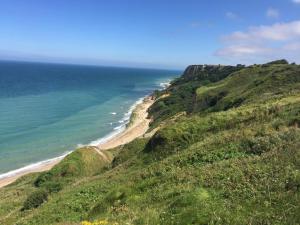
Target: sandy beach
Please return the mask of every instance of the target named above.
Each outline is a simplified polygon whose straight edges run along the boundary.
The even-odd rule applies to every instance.
[[[10,176],[0,179],[0,188],[5,186],[9,184],[14,182],[15,181],[19,178],[27,174],[38,172],[41,172],[49,170],[63,159],[56,159],[58,160],[54,160],[46,164],[41,164],[41,165],[31,169],[25,170],[19,173],[17,173],[12,176]]]
[[[101,150],[105,150],[119,146],[127,143],[145,134],[148,129],[150,121],[147,117],[148,115],[147,111],[149,107],[153,104],[154,100],[150,96],[144,98],[143,102],[137,105],[133,111],[131,117],[130,122],[124,131],[108,140],[107,141],[96,146],[98,148]],[[22,176],[28,174],[37,172],[41,172],[49,170],[63,159],[63,157],[48,162],[29,169],[21,171],[10,176],[0,179],[0,188],[5,186],[15,181]]]
[[[134,110],[133,110],[130,121],[125,130],[111,139],[97,146],[99,148],[102,150],[114,148],[120,145],[123,145],[129,142],[130,142],[136,138],[141,136],[146,133],[148,129],[150,121],[150,119],[147,119],[148,114],[147,111],[149,107],[153,104],[154,100],[153,101],[151,97],[146,97],[141,104],[138,104]]]

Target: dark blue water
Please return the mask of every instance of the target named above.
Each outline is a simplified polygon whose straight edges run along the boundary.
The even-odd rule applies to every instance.
[[[0,174],[43,160],[59,156],[81,144],[88,144],[122,128],[128,119],[128,110],[137,100],[149,94],[155,89],[161,88],[161,83],[167,82],[181,72],[174,71],[147,69],[117,68],[89,66],[32,63],[10,62],[0,62]]]

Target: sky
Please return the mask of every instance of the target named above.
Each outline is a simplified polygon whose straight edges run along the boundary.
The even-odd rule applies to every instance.
[[[276,59],[285,58],[292,62],[300,63],[300,0],[253,0],[249,1],[233,0],[68,0],[0,0],[0,59],[7,60],[16,60],[116,66],[182,69],[191,64],[242,64],[262,63]]]

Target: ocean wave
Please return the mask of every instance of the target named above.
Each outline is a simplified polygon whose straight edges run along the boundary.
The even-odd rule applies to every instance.
[[[121,133],[126,129],[126,125],[129,123],[132,113],[136,107],[138,105],[142,103],[143,101],[148,95],[146,96],[141,98],[137,100],[134,104],[130,106],[129,110],[124,114],[123,118],[119,121],[118,121],[121,125],[118,126],[114,128],[112,132],[105,136],[93,141],[86,145],[84,144],[77,144],[77,148],[81,148],[87,146],[97,146],[108,141],[114,137]],[[0,179],[11,177],[21,174],[26,174],[26,172],[29,172],[42,166],[48,165],[57,160],[61,160],[73,151],[68,151],[62,155],[57,157],[37,162],[38,163],[33,163],[18,169],[10,171],[6,173],[0,174]],[[110,114],[114,115],[117,113],[113,112]],[[115,123],[111,123],[112,126]]]
[[[126,128],[126,126],[123,126],[119,128],[120,129],[115,130],[107,135],[101,138],[91,142],[86,146],[97,146],[104,143],[108,141],[119,134],[123,132]]]
[[[122,128],[122,127],[126,125],[124,124],[121,125],[113,128],[114,130],[118,130]]]
[[[171,84],[171,80],[167,80],[165,81],[161,82],[157,85],[160,87],[160,90],[168,88]]]
[[[143,101],[147,96],[146,96],[137,100],[134,104],[130,106],[129,110],[125,113],[122,119],[118,121],[121,125],[117,126],[118,127],[113,128],[114,131],[105,136],[93,141],[88,144],[88,146],[97,146],[104,143],[108,141],[114,137],[121,133],[126,129],[126,125],[129,123],[132,112],[133,112],[137,105],[141,104]]]
[[[73,151],[69,151],[60,156],[53,158],[37,162],[38,163],[33,163],[18,169],[10,171],[6,173],[0,174],[0,179],[12,177],[16,175],[24,174],[27,172],[29,172],[42,166],[48,165],[55,161],[63,159],[65,157]]]

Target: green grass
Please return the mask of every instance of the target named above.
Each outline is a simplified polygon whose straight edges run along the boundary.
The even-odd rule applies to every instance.
[[[88,176],[92,176],[96,174],[101,172],[105,166],[109,163],[99,154],[91,147],[86,147],[79,149],[74,152],[66,157],[57,165],[49,171],[40,174],[38,178],[34,182],[35,186],[40,187],[46,187],[46,189],[51,189],[59,184],[62,186],[73,181],[78,178]],[[108,151],[104,152],[110,162],[112,159],[111,154]]]
[[[237,107],[244,104],[253,103],[264,103],[270,99],[279,98],[290,95],[294,92],[298,93],[300,89],[300,75],[299,77],[300,70],[299,66],[284,64],[282,65],[274,64],[268,65],[259,65],[243,69],[231,75],[225,79],[207,86],[198,88],[196,92],[196,101],[194,107],[194,111],[202,111],[206,110],[213,111],[227,110],[233,107]]]
[[[153,124],[153,128],[163,122],[164,126],[150,139],[139,138],[124,146],[113,149],[107,152],[112,162],[105,162],[93,149],[77,150],[48,172],[26,176],[11,185],[0,190],[0,224],[8,225],[13,224],[23,225],[28,224],[78,224],[84,220],[90,221],[107,219],[110,224],[176,224],[180,225],[191,224],[288,224],[300,224],[300,95],[300,79],[299,66],[285,64],[281,62],[241,68],[220,81],[215,81],[205,85],[201,84],[190,93],[193,100],[188,103],[192,111],[175,119],[173,113],[168,117],[158,111],[151,115],[157,119]],[[36,208],[21,211],[31,192],[47,189],[48,199]],[[172,95],[177,95],[177,88],[200,78],[196,74],[197,78],[189,77],[189,80],[180,79],[173,83],[168,91]],[[218,96],[222,91],[227,93],[221,98],[217,98],[214,105],[202,104],[207,96]],[[175,107],[177,112],[186,111],[186,107],[178,108],[177,99],[167,107]],[[61,189],[50,188],[45,184],[62,183]],[[239,105],[229,104],[240,97],[244,99]]]
[[[241,70],[244,67],[236,66],[238,67],[230,66],[221,66],[211,67],[209,66],[204,68],[206,69],[196,71],[193,75],[185,73],[182,77],[175,79],[167,89],[160,92],[155,92],[155,96],[158,97],[164,94],[168,94],[170,96],[160,99],[153,104],[150,109],[149,112],[151,116],[154,120],[151,124],[151,128],[155,128],[164,120],[176,115],[180,112],[184,111],[188,112],[192,112],[194,107],[195,92],[199,86],[204,86],[221,80],[225,78],[234,72]]]

